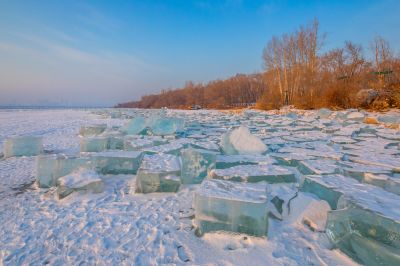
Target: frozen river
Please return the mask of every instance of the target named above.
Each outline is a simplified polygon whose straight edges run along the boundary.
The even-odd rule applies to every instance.
[[[194,265],[353,265],[380,260],[378,253],[384,254],[391,261],[399,261],[400,240],[400,132],[398,127],[400,112],[394,111],[385,114],[350,111],[282,111],[233,113],[201,110],[197,111],[101,109],[91,110],[72,110],[0,110],[0,152],[4,148],[6,139],[17,136],[42,136],[45,154],[89,155],[82,152],[82,140],[88,138],[79,136],[80,127],[106,124],[106,130],[99,135],[123,140],[123,146],[117,148],[154,156],[139,162],[141,169],[150,171],[157,167],[172,169],[167,182],[178,182],[177,192],[136,193],[140,190],[136,174],[99,174],[105,190],[100,193],[75,193],[58,200],[56,188],[40,188],[36,182],[37,156],[0,158],[0,265]],[[258,193],[262,193],[268,212],[267,236],[252,236],[234,232],[210,231],[199,237],[197,231],[195,195],[228,199],[244,202],[261,202]],[[191,146],[215,157],[212,166],[199,181],[218,180],[234,184],[232,188],[215,188],[213,184],[186,184],[181,174],[182,153]],[[128,122],[139,115],[147,120],[161,115],[185,121],[175,133],[162,137],[152,135],[151,129],[129,136],[129,130],[137,130],[140,125]],[[342,237],[337,228],[349,220],[349,224],[361,223],[356,216],[365,217],[364,223]],[[164,130],[153,125],[153,133]],[[173,157],[179,161],[172,164]]]

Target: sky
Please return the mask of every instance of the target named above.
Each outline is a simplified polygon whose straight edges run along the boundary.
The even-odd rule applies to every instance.
[[[307,24],[315,18],[319,19],[321,32],[327,33],[323,50],[339,47],[347,40],[362,44],[367,56],[369,43],[377,34],[388,40],[395,51],[400,52],[400,0],[297,1],[283,0],[216,0],[212,1],[198,0],[154,0],[131,1],[113,0],[77,1],[67,0],[0,0],[0,106],[55,106],[112,106],[117,103],[140,99],[142,95],[158,92],[162,89],[181,87],[188,81],[205,82],[215,79],[223,79],[238,73],[252,74],[263,70],[262,53],[263,49],[272,36],[294,31],[301,25]]]

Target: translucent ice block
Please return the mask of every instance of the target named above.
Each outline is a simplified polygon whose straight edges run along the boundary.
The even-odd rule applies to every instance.
[[[201,235],[207,232],[214,231],[229,231],[258,236],[266,236],[268,232],[268,215],[266,189],[265,184],[246,184],[220,180],[205,180],[198,191],[196,191],[194,199],[195,213],[195,222],[197,226],[197,233]]]
[[[145,155],[140,166],[137,174],[136,185],[136,192],[141,193],[164,192],[176,192],[179,188],[181,182],[179,177],[181,172],[180,162],[178,157],[170,154],[156,154],[152,155]]]
[[[274,165],[242,165],[224,169],[215,169],[210,172],[211,178],[242,182],[257,182],[264,181],[268,183],[281,183],[296,182],[295,176],[293,172],[287,169],[280,166]]]
[[[159,116],[161,117],[152,117],[148,122],[148,126],[150,127],[151,131],[154,135],[162,135],[162,136],[175,134],[176,132],[183,131],[184,127],[184,120],[180,118],[173,118],[165,117]]]
[[[36,179],[38,183],[39,187],[48,188],[56,185],[57,178],[67,175],[81,167],[91,168],[93,165],[90,159],[87,157],[66,156],[62,155],[45,155],[37,157],[37,164]]]
[[[144,117],[140,115],[139,115],[135,117],[123,128],[123,130],[122,131],[127,134],[130,135],[135,135],[140,134],[144,132],[147,126],[146,121]]]
[[[107,150],[122,150],[124,147],[124,141],[122,137],[114,136],[100,136],[96,137],[82,138],[80,140],[80,151],[83,152],[99,152]]]
[[[181,180],[183,184],[198,184],[202,182],[204,178],[208,175],[209,170],[214,169],[215,165],[216,157],[217,153],[211,151],[199,149],[195,149],[189,148],[190,149],[185,149],[181,151],[182,168],[181,173]]]
[[[38,155],[42,153],[43,149],[42,137],[26,136],[28,137],[17,137],[11,138],[6,140],[4,144],[4,156],[5,158],[15,156],[31,156]]]
[[[98,135],[102,133],[107,129],[107,125],[105,124],[98,124],[100,125],[86,126],[82,126],[80,129],[79,134],[82,136],[89,136]]]
[[[96,167],[100,173],[104,174],[136,174],[140,164],[142,157],[142,153],[137,151],[107,151],[93,154],[92,158],[95,160]]]
[[[102,180],[97,173],[93,170],[82,169],[78,169],[78,170],[65,176],[61,177],[57,180],[57,194],[60,199],[64,198],[74,192],[79,191],[88,191],[94,193],[101,193],[104,189],[104,185]]]
[[[353,206],[329,212],[326,230],[328,236],[335,246],[358,262],[367,265],[400,265],[400,219],[395,220],[380,214],[373,212],[369,210]]]

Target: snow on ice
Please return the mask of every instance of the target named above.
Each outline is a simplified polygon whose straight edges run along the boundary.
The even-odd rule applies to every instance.
[[[117,265],[304,265],[400,265],[400,150],[399,111],[393,110],[387,113],[374,113],[355,110],[333,111],[326,109],[307,111],[291,109],[268,111],[246,110],[242,114],[207,110],[187,111],[170,110],[108,109],[77,110],[0,110],[0,119],[0,195],[0,265],[71,265],[84,264]]]

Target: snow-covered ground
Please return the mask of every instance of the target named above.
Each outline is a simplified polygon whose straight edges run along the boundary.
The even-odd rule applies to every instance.
[[[302,220],[306,216],[315,216],[320,207],[307,208],[309,202],[316,202],[312,194],[299,192],[291,207],[291,212],[282,220],[269,218],[268,237],[257,237],[225,232],[207,233],[201,237],[195,236],[193,198],[200,185],[182,185],[177,193],[159,193],[141,194],[135,193],[135,175],[102,175],[105,191],[98,194],[83,194],[75,193],[62,200],[55,199],[53,187],[49,189],[39,188],[35,183],[36,157],[12,157],[0,160],[0,265],[165,265],[355,265],[355,262],[333,247],[324,232],[313,230]],[[387,169],[400,169],[399,145],[400,135],[398,129],[391,129],[382,124],[376,125],[366,125],[352,117],[345,118],[346,112],[331,114],[329,118],[316,119],[317,112],[306,112],[283,114],[248,112],[242,114],[224,113],[213,111],[168,111],[168,115],[181,116],[192,129],[185,137],[195,145],[215,151],[223,134],[230,128],[245,125],[268,146],[268,154],[282,161],[296,160],[301,161],[324,158],[320,165],[312,166],[308,162],[308,169],[328,173],[333,167],[348,169],[360,162],[363,166]],[[119,127],[127,123],[132,111],[127,110],[0,110],[0,151],[6,139],[15,136],[43,136],[45,153],[79,153],[79,130],[81,126],[106,123],[109,129]],[[284,166],[296,175],[298,183],[303,179],[296,167]],[[182,144],[175,141],[174,145],[166,146],[157,149],[173,149]],[[399,116],[399,112],[393,111],[392,116]],[[398,196],[387,191],[389,197]],[[345,158],[344,165],[338,164]]]

